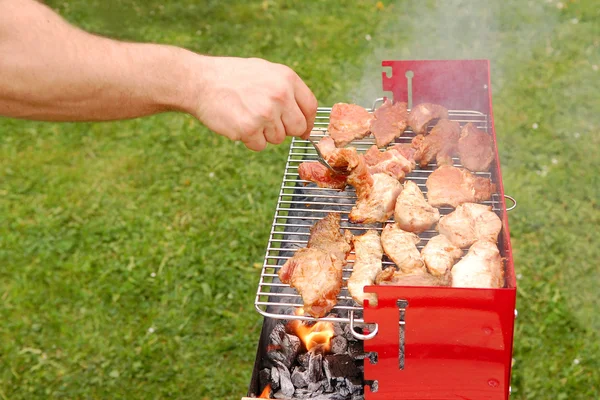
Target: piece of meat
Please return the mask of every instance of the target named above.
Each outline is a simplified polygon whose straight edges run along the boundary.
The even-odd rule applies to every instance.
[[[420,233],[428,229],[440,219],[439,210],[428,204],[417,184],[412,181],[405,181],[403,189],[397,199],[395,207],[395,222],[403,230],[416,233]]]
[[[340,232],[340,214],[331,213],[311,227],[309,240],[306,248],[301,249],[281,267],[278,276],[283,283],[287,283],[298,291],[302,298],[305,312],[314,317],[323,317],[335,306],[342,284],[342,270],[347,255],[350,251],[351,236],[350,231]]]
[[[384,173],[377,173],[371,176],[373,184],[365,191],[364,185],[358,184],[349,178],[348,182],[356,188],[357,194],[357,199],[355,207],[353,207],[349,215],[349,221],[353,223],[365,223],[386,222],[393,214],[396,200],[402,189],[402,184],[396,179]]]
[[[425,266],[420,254],[416,246],[420,242],[420,238],[416,234],[402,230],[397,224],[387,224],[383,230],[381,236],[381,240],[384,251],[403,273],[412,273],[425,272]]]
[[[443,165],[434,171],[428,178],[426,182],[428,202],[431,206],[438,207],[448,205],[452,207],[456,207],[460,204],[468,202],[477,202],[489,200],[496,189],[495,185],[488,178],[478,177],[466,170],[447,165]]]
[[[421,254],[429,273],[435,276],[443,276],[447,274],[458,259],[462,258],[462,250],[451,243],[445,235],[437,235],[429,240],[426,246],[422,249]]]
[[[381,173],[385,173],[403,182],[406,174],[411,172],[414,168],[415,164],[404,157],[398,150],[391,148],[383,152],[378,149],[374,144],[364,155],[370,174]]]
[[[330,115],[330,121],[328,129],[329,134],[334,141],[337,147],[344,147],[355,139],[359,139],[368,135],[370,131],[370,126],[373,116],[364,108],[354,104],[340,103],[336,103],[332,108]]]
[[[377,147],[385,147],[404,132],[408,125],[408,118],[407,103],[399,102],[392,105],[392,102],[387,98],[383,105],[378,108],[374,113],[374,117],[371,121],[370,131],[375,138]]]
[[[500,232],[502,228],[502,222],[495,212],[492,211],[492,207],[487,205],[472,203],[463,203],[456,208],[453,212],[441,218],[438,227],[438,231],[445,236],[455,245],[461,248],[467,248],[473,244],[476,240],[485,240],[496,244]]]
[[[473,288],[500,288],[504,286],[504,275],[502,259],[496,244],[491,242],[482,240],[474,243],[469,250],[466,256],[461,259],[451,270],[452,282],[452,287]]]
[[[317,162],[302,162],[298,168],[298,172],[301,179],[304,180],[316,183],[318,187],[333,189],[344,190],[347,185],[347,176],[342,174],[333,174],[330,169]]]
[[[426,134],[428,124],[435,119],[448,118],[448,110],[443,106],[430,103],[422,103],[412,108],[409,114],[408,123],[413,130],[415,134]]]
[[[461,162],[464,167],[475,172],[481,172],[488,171],[491,164],[494,159],[493,141],[491,135],[480,130],[472,123],[468,123],[462,128],[458,146],[458,151]]]
[[[364,287],[368,285],[372,285],[378,273],[382,272],[382,261],[383,251],[380,236],[378,232],[374,230],[370,230],[360,236],[354,236],[353,241],[355,252],[355,259],[352,273],[347,283],[349,293],[358,304],[362,306],[366,298],[369,301],[369,305],[377,305],[377,296],[372,293],[364,293]]]
[[[440,276],[434,276],[425,272],[412,273],[408,274],[399,271],[392,267],[388,267],[376,276],[375,283],[378,285],[410,286],[450,286],[450,273]]]
[[[400,143],[402,144],[397,144],[388,149],[388,151],[393,149],[397,151],[412,164],[412,166],[411,170],[414,169],[415,165],[415,160],[414,156],[416,152],[416,150],[411,143]]]
[[[426,167],[430,162],[436,160],[438,165],[453,165],[452,157],[455,153],[460,134],[460,126],[457,122],[443,118],[434,126],[429,135],[422,137],[418,136],[413,139],[413,147],[417,148],[414,158],[422,168]]]

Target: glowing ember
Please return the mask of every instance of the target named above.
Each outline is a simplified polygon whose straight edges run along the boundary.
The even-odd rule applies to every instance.
[[[331,345],[331,339],[334,335],[334,328],[333,323],[330,322],[320,321],[312,325],[308,325],[301,321],[297,320],[292,320],[288,325],[288,329],[294,334],[300,338],[307,350],[311,350],[313,348],[318,346],[321,347],[324,352],[329,352]],[[303,310],[299,309],[297,312],[298,315],[303,315]]]
[[[264,399],[270,399],[271,389],[271,385],[269,384],[267,384],[260,396],[257,398]]]

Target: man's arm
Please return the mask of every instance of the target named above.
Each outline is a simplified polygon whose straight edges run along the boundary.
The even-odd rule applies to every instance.
[[[262,150],[267,142],[279,144],[288,136],[299,136],[307,134],[313,126],[317,104],[315,97],[298,76],[288,67],[258,59],[226,58],[202,56],[178,47],[150,44],[121,42],[93,35],[71,26],[49,8],[32,0],[0,0],[0,115],[19,118],[54,121],[97,121],[133,118],[171,110],[191,113],[213,131],[235,140],[241,140],[252,150]]]

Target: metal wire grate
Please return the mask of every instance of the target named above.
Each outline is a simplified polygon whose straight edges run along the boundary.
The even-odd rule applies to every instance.
[[[351,230],[353,234],[359,235],[370,229],[382,230],[385,224],[352,224],[348,222],[348,214],[356,202],[355,190],[349,186],[342,192],[329,189],[319,188],[314,184],[301,180],[298,175],[298,164],[307,161],[316,161],[316,153],[309,141],[294,138],[290,149],[262,270],[255,301],[256,310],[267,318],[313,320],[311,316],[295,315],[295,309],[302,307],[302,300],[298,292],[279,280],[277,273],[283,264],[299,249],[307,245],[310,227],[331,212],[341,214],[342,228]],[[354,323],[362,323],[362,305],[358,305],[348,293],[345,283],[351,274],[353,261],[349,261],[343,271],[344,286],[338,297],[338,302],[329,315],[319,320],[350,323],[350,311],[354,312]],[[463,125],[470,121],[483,131],[488,132],[489,125],[487,115],[476,111],[462,110],[449,110],[449,118]],[[327,135],[327,129],[331,108],[319,108],[314,129],[311,136],[316,141]],[[418,167],[405,178],[415,182],[423,192],[427,194],[426,181],[437,165],[429,164],[424,170]],[[372,136],[351,143],[361,153],[367,151],[375,142]],[[435,230],[429,230],[419,234],[421,241],[417,246],[421,250],[430,238],[438,234]],[[409,129],[391,145],[402,143],[409,143],[416,135]],[[490,201],[483,202],[489,205],[500,215],[499,193],[495,193]],[[440,215],[446,215],[454,209],[448,207],[440,209]],[[384,268],[394,264],[384,256],[383,264]],[[494,179],[490,172],[475,174]],[[461,166],[458,158],[454,158],[454,166]]]

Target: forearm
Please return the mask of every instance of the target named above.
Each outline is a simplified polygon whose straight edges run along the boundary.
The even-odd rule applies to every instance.
[[[93,121],[132,118],[169,110],[190,111],[193,106],[194,96],[193,89],[200,90],[197,69],[201,63],[201,56],[176,47],[148,44],[126,43],[91,35],[68,24],[47,7],[32,1],[0,0],[0,115],[29,119],[63,121]],[[192,73],[196,87],[189,86]]]

